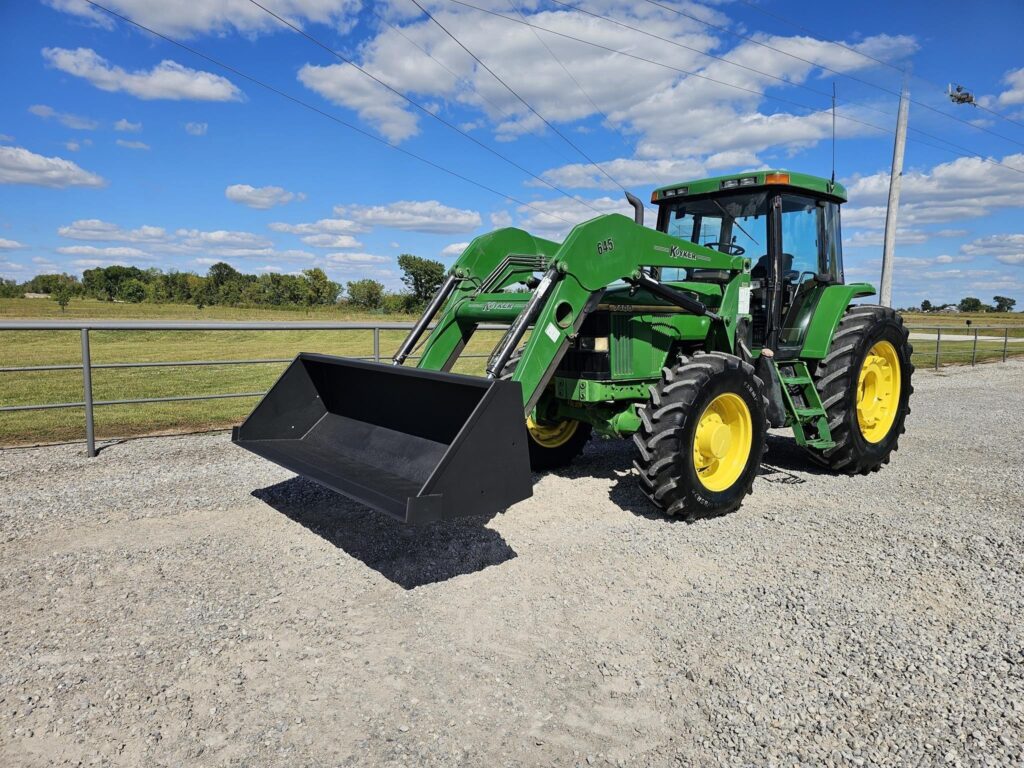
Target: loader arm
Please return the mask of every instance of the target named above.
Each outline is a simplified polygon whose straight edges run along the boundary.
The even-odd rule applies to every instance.
[[[733,274],[724,293],[725,319],[715,322],[705,317],[709,331],[719,334],[724,347],[731,349],[734,343],[738,280],[750,267],[749,260],[703,247],[636,224],[633,220],[618,214],[603,215],[576,226],[561,245],[532,236],[518,229],[506,229],[475,239],[449,272],[459,279],[459,285],[441,309],[436,326],[426,340],[418,367],[431,370],[448,371],[480,323],[511,323],[510,333],[502,340],[489,363],[488,376],[500,377],[509,350],[516,350],[528,328],[532,329],[511,378],[521,384],[524,410],[530,413],[557,367],[571,339],[610,285],[620,282],[652,281],[646,268],[690,268],[726,270]],[[533,293],[503,292],[538,274],[544,274]]]

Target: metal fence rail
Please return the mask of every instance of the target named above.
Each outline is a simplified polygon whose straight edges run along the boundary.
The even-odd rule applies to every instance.
[[[84,408],[86,453],[90,457],[96,456],[95,423],[94,408],[104,406],[211,400],[264,396],[266,391],[104,400],[95,400],[93,396],[92,371],[102,369],[164,368],[170,367],[280,364],[290,363],[293,358],[279,358],[106,363],[94,364],[91,360],[90,331],[284,331],[309,330],[372,331],[372,354],[357,359],[381,361],[380,332],[390,330],[411,330],[413,323],[310,322],[306,321],[197,323],[191,322],[51,321],[0,321],[0,331],[79,331],[81,338],[81,363],[70,364],[0,367],[0,373],[14,373],[81,370],[83,383],[83,399],[78,401],[9,406],[0,406],[0,413],[75,408]],[[480,325],[479,330],[504,330],[505,325]],[[484,354],[464,354],[462,358],[486,358]]]
[[[0,367],[0,374],[78,370],[82,371],[83,399],[79,401],[8,406],[0,406],[0,413],[75,408],[84,408],[86,453],[91,457],[96,455],[94,409],[106,406],[227,399],[264,396],[265,391],[105,400],[93,400],[92,374],[93,370],[116,369],[283,364],[291,362],[291,358],[126,362],[93,364],[91,360],[90,331],[288,331],[303,330],[372,331],[372,354],[358,359],[381,361],[380,333],[387,330],[406,331],[413,327],[412,323],[317,322],[303,321],[195,323],[190,322],[53,321],[0,321],[0,331],[79,331],[81,339],[81,363],[69,364]],[[915,356],[927,354],[919,342],[928,340],[927,334],[934,334],[934,366],[937,370],[943,363],[943,344],[947,345],[945,362],[977,364],[979,357],[979,342],[990,347],[1001,343],[1001,354],[995,356],[1005,362],[1012,347],[1016,346],[1013,353],[1024,355],[1024,337],[1010,336],[1011,327],[981,326],[966,328],[948,326],[910,327],[911,343],[917,342]],[[503,325],[480,325],[479,330],[505,330]],[[992,359],[991,349],[982,348],[983,359]],[[462,358],[486,358],[486,354],[465,354]],[[957,344],[970,345],[970,351],[956,349]]]

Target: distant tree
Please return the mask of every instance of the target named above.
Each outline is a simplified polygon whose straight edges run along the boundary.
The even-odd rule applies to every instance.
[[[65,273],[59,274],[43,274],[35,276],[29,281],[25,285],[26,290],[31,293],[52,294],[62,285],[67,285],[71,290],[73,294],[80,290],[80,285],[77,277],[72,276]]]
[[[410,254],[403,254],[398,257],[398,264],[404,273],[402,278],[403,282],[410,292],[415,305],[422,305],[429,301],[437,291],[444,279],[445,269],[444,265],[440,262],[415,256]]]
[[[347,292],[350,303],[361,308],[372,309],[378,309],[382,306],[384,295],[384,284],[371,279],[362,279],[355,281],[348,281],[347,286]]]
[[[977,297],[965,297],[959,302],[958,307],[961,312],[978,312],[982,310],[982,302]]]
[[[303,271],[307,289],[306,302],[307,306],[326,306],[335,304],[342,288],[338,283],[332,282],[321,268],[310,268]]]
[[[928,312],[932,311],[933,307],[932,303],[927,299],[922,301],[920,307],[922,312]]]
[[[66,282],[62,282],[57,285],[51,294],[51,298],[59,304],[62,313],[64,313],[71,300],[73,294],[73,290],[70,283]]]
[[[1012,298],[1000,296],[994,296],[995,308],[995,312],[1012,312],[1014,307],[1016,304],[1016,300]]]
[[[24,288],[17,283],[16,281],[7,279],[0,278],[0,298],[22,298],[25,292]]]
[[[117,297],[122,301],[133,303],[141,303],[146,299],[147,293],[147,287],[145,282],[137,278],[130,278],[121,282],[118,289]]]

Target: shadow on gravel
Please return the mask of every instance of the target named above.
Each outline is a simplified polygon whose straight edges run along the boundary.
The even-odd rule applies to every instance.
[[[420,526],[405,525],[300,476],[274,485],[253,491],[252,495],[378,572],[391,581],[407,590],[479,571],[515,558],[516,553],[495,530],[485,527],[489,517],[469,517]]]
[[[609,492],[609,500],[624,510],[641,517],[660,522],[685,523],[684,519],[666,516],[649,501],[639,489],[633,466],[634,452],[632,442],[627,440],[595,440],[588,443],[584,453],[574,464],[555,472],[559,477],[570,479],[587,477],[606,478],[612,482]],[[826,471],[814,463],[797,444],[792,437],[768,434],[767,439],[768,450],[758,472],[759,478],[767,482],[782,484],[803,484],[807,479],[799,474],[822,474]],[[700,518],[690,523],[706,522],[715,518]]]

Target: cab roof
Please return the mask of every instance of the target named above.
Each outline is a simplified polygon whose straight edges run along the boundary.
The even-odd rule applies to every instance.
[[[847,194],[845,187],[837,182],[832,182],[828,179],[782,169],[769,169],[681,182],[657,188],[652,194],[651,203],[660,204],[668,202],[680,197],[688,197],[726,190],[750,190],[779,185],[827,196],[846,202]]]

